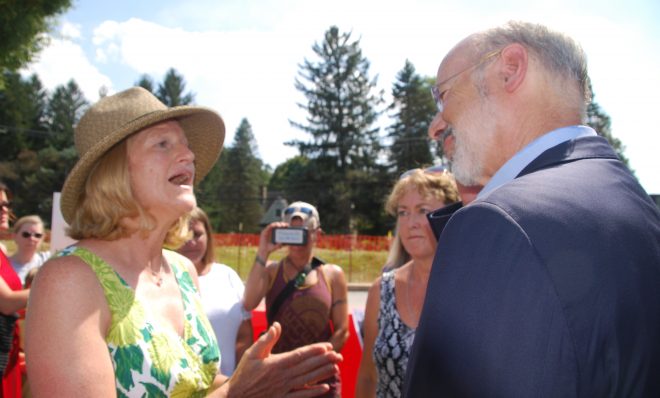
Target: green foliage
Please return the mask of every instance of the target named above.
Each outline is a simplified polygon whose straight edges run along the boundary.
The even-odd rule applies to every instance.
[[[431,165],[434,161],[430,142],[427,134],[428,126],[436,112],[436,106],[430,94],[431,85],[429,83],[429,79],[425,79],[416,73],[413,64],[407,60],[403,69],[398,73],[392,89],[393,101],[389,109],[395,111],[394,122],[388,129],[392,144],[389,150],[390,166],[397,176],[409,169]]]
[[[625,147],[620,139],[613,136],[611,129],[611,119],[594,100],[595,95],[592,93],[592,98],[587,108],[587,113],[586,124],[593,128],[597,133],[599,135],[607,139],[610,144],[614,149],[621,161],[634,173],[634,172],[630,167],[628,158],[624,155]],[[590,85],[589,90],[592,91],[591,84]]]
[[[174,68],[170,68],[166,74],[163,83],[159,84],[156,95],[164,104],[170,107],[182,105],[188,105],[194,103],[194,94],[190,93],[184,95],[185,86],[186,86],[184,78]],[[146,81],[141,81],[142,83],[146,83]]]
[[[63,12],[71,6],[71,0],[0,0],[0,72],[4,75],[0,75],[0,89],[4,89],[3,80],[5,71],[16,71],[30,61],[47,43],[47,37],[42,35],[51,29],[52,22],[51,18]]]
[[[152,93],[154,93],[155,89],[154,90],[155,85],[153,79],[153,78],[146,74],[143,74],[138,81],[135,82],[135,86],[141,87],[144,88]]]
[[[251,126],[247,119],[243,119],[236,132],[232,146],[224,150],[219,161],[199,188],[198,196],[200,204],[209,214],[215,229],[220,232],[238,231],[240,226],[245,233],[256,233],[260,231],[259,222],[263,214],[262,189],[266,186],[268,177],[263,170],[263,162],[258,156],[258,150]]]
[[[53,192],[60,191],[66,176],[75,163],[77,156],[73,143],[73,126],[77,123],[88,104],[74,80],[65,85],[57,87],[50,98],[35,75],[27,80],[20,79],[14,74],[6,74],[8,83],[6,90],[0,91],[0,102],[4,105],[0,114],[1,123],[7,126],[7,140],[11,146],[2,147],[12,151],[3,154],[3,161],[0,165],[0,178],[10,184],[15,194],[15,210],[16,215],[38,214],[48,223],[51,218]]]
[[[308,103],[298,105],[309,113],[306,125],[291,121],[292,125],[310,134],[312,142],[293,141],[288,144],[297,146],[301,154],[313,157],[321,157],[335,160],[335,165],[342,172],[346,170],[370,166],[375,163],[380,147],[378,137],[378,128],[371,128],[378,115],[374,108],[382,102],[382,93],[371,93],[376,86],[375,79],[371,80],[368,75],[369,63],[362,55],[358,40],[350,42],[350,33],[339,33],[338,28],[333,26],[325,34],[323,42],[314,44],[313,50],[319,59],[316,63],[305,59],[299,70],[300,78],[295,79],[295,87],[306,96]]]
[[[298,147],[301,155],[309,158],[309,162],[296,171],[297,176],[286,188],[286,197],[290,200],[304,200],[316,205],[320,212],[324,229],[332,233],[353,231],[359,224],[356,219],[367,219],[366,215],[360,212],[364,209],[356,204],[363,198],[357,198],[350,188],[366,182],[366,176],[379,170],[378,157],[381,150],[378,128],[372,127],[379,114],[376,109],[382,102],[382,92],[373,93],[377,80],[368,78],[369,62],[362,54],[358,40],[352,42],[350,33],[340,33],[337,27],[332,26],[326,32],[321,43],[315,43],[312,48],[319,60],[313,61],[305,59],[299,70],[299,77],[295,81],[295,86],[307,99],[307,104],[299,104],[308,114],[305,124],[291,121],[291,125],[311,134],[311,140],[307,142],[298,140],[286,143]],[[376,204],[372,201],[368,207],[372,210]]]

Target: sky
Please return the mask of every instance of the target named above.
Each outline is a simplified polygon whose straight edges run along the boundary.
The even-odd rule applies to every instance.
[[[111,1],[73,0],[73,7],[57,18],[49,46],[24,70],[25,74],[36,73],[49,90],[74,79],[90,101],[97,101],[101,86],[113,93],[132,87],[142,74],[151,75],[156,83],[161,82],[167,70],[172,67],[185,77],[188,90],[195,93],[195,104],[212,108],[222,115],[227,129],[225,145],[232,144],[235,131],[244,117],[251,123],[260,157],[273,168],[297,154],[297,150],[283,143],[295,139],[309,140],[308,135],[290,125],[289,120],[304,123],[307,114],[297,105],[305,100],[293,85],[304,59],[317,61],[311,46],[322,41],[324,33],[333,25],[359,40],[363,54],[370,62],[369,74],[388,97],[397,74],[408,59],[422,76],[434,76],[443,57],[457,42],[472,33],[513,20],[523,20],[540,23],[574,37],[586,51],[596,101],[612,120],[612,132],[626,147],[625,153],[641,184],[650,193],[660,194],[660,129],[653,126],[660,104],[660,3],[656,0],[603,1],[471,0],[454,1],[432,0],[335,0],[331,2],[312,0],[117,0]],[[378,121],[382,132],[391,121],[386,114]]]

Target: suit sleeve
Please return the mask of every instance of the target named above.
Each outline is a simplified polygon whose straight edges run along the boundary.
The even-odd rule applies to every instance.
[[[488,203],[476,202],[454,214],[441,235],[427,289],[426,298],[408,366],[405,397],[450,396],[504,396],[508,397],[567,396],[575,395],[575,364],[573,347],[562,309],[551,281],[528,236],[513,219],[500,208]]]

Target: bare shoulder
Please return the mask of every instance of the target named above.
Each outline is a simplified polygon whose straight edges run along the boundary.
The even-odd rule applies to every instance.
[[[325,271],[334,276],[339,276],[343,277],[344,276],[344,272],[342,268],[339,265],[335,264],[324,264],[323,267]]]
[[[74,303],[78,305],[104,298],[103,291],[95,273],[86,263],[76,256],[63,256],[49,259],[40,269],[37,273],[31,288],[29,305],[31,309],[37,306],[56,306],[68,303]]]

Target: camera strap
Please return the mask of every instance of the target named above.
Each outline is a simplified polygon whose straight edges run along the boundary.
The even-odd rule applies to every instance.
[[[276,315],[284,301],[292,294],[295,289],[303,285],[307,275],[313,270],[325,262],[316,257],[313,257],[310,263],[307,264],[293,279],[289,280],[285,286],[273,301],[273,304],[267,309],[267,316],[268,326],[272,325],[274,316]],[[282,262],[282,267],[285,265]]]

